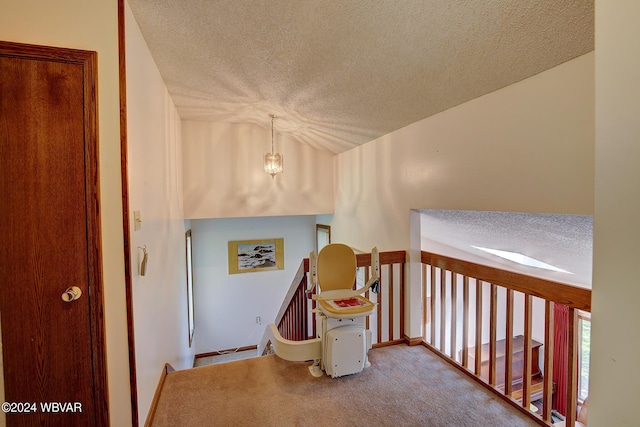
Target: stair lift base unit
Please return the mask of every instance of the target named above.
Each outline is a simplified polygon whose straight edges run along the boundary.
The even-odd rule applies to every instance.
[[[370,338],[366,337],[371,335],[369,331],[357,326],[346,326],[329,330],[326,335],[325,346],[324,365],[326,374],[334,378],[361,372],[366,365],[367,361],[368,341],[370,344]]]

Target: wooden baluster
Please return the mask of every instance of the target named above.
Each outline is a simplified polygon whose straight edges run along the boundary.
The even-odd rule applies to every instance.
[[[573,427],[575,425],[577,406],[577,395],[578,383],[577,379],[578,365],[578,312],[575,308],[569,307],[568,312],[568,359],[566,409],[567,413],[565,417],[567,426]]]
[[[305,291],[304,285],[301,290],[301,297],[300,295],[302,307],[301,309],[303,318],[304,328],[303,327],[304,335],[304,340],[309,339],[309,322],[308,303]]]
[[[288,321],[288,316],[286,313],[283,319],[282,329],[281,333],[284,338],[289,339],[290,335],[289,336]]]
[[[305,287],[301,286],[300,294],[301,312],[302,321],[303,327],[302,325],[303,340],[309,339],[308,326],[308,322],[307,301],[305,295]]]
[[[303,313],[304,329],[303,327],[304,333],[304,340],[309,339],[309,323],[308,306],[308,302],[306,298],[304,287],[303,287],[301,291],[302,313]]]
[[[513,379],[512,375],[513,361],[513,324],[514,302],[514,291],[510,289],[507,289],[506,302],[506,309],[505,352],[505,383],[504,381],[505,387],[504,392],[506,396],[511,396],[513,391]]]
[[[283,321],[283,336],[288,339],[290,338],[289,327],[289,317],[288,310],[285,314]]]
[[[376,313],[377,313],[377,343],[382,343],[382,301],[384,284],[383,277],[383,273],[384,269],[381,265],[380,272],[380,276],[379,292],[377,296],[377,301],[378,301]]]
[[[302,316],[300,312],[300,289],[298,286],[298,292],[296,292],[295,300],[296,302],[294,307],[295,309],[295,320],[296,318],[295,333],[296,341],[302,341],[301,331],[302,329]]]
[[[551,417],[553,390],[553,360],[554,338],[554,302],[546,300],[545,303],[545,340],[544,344],[545,350],[544,356],[543,401],[543,407],[542,418],[546,421],[551,421]]]
[[[496,384],[496,352],[497,306],[497,286],[494,284],[490,284],[490,317],[489,321],[490,327],[489,336],[490,334],[489,343],[489,366],[488,379],[490,385],[495,386]]]
[[[515,303],[515,291],[521,292],[524,296],[524,332],[522,376],[522,389],[514,393],[521,401],[521,406],[529,412],[531,407],[531,391],[542,385],[542,415],[531,415],[539,421],[549,423],[551,419],[551,400],[553,396],[553,314],[554,302],[567,305],[570,311],[569,325],[570,329],[569,346],[569,369],[567,405],[567,426],[574,425],[577,405],[579,334],[577,310],[590,311],[590,291],[546,280],[539,279],[422,251],[423,270],[422,289],[424,297],[423,317],[425,321],[423,332],[424,339],[434,350],[439,351],[436,345],[435,313],[436,303],[440,304],[442,312],[438,318],[441,324],[438,331],[446,330],[442,325],[446,320],[446,272],[452,274],[451,319],[451,359],[456,359],[456,340],[453,334],[457,324],[457,306],[454,288],[458,273],[463,277],[463,313],[461,367],[469,369],[469,336],[470,311],[469,288],[469,277],[482,277],[484,280],[476,279],[476,306],[475,365],[472,369],[478,377],[482,377],[481,365],[482,361],[483,307],[483,283],[492,283],[492,294],[490,298],[494,306],[490,308],[490,318],[496,324],[496,288],[500,286],[506,288],[505,355],[504,395],[513,397],[514,358],[513,353],[515,342],[513,335]],[[540,384],[531,377],[533,371],[539,374],[538,360],[533,360],[533,355],[538,353],[538,342],[534,353],[532,331],[533,301],[534,295],[545,300],[545,316],[544,365]],[[495,326],[489,323],[491,338],[485,347],[497,346]],[[440,296],[436,302],[437,276],[441,281]],[[441,355],[447,357],[441,335],[439,341]],[[426,324],[430,320],[432,324],[428,341],[429,331]],[[489,362],[493,369],[498,370],[497,364]],[[489,383],[494,382],[490,373]],[[441,268],[439,275],[435,268]]]
[[[299,335],[298,312],[298,306],[297,291],[293,299],[293,306],[291,311],[292,315],[292,334],[294,342],[299,340]]]
[[[474,372],[478,378],[481,374],[481,357],[482,335],[482,309],[483,305],[482,296],[482,283],[480,279],[476,279],[476,332],[475,339],[475,367]]]
[[[369,283],[368,282],[370,278],[370,267],[365,267],[365,278],[364,276],[365,283]],[[366,325],[366,329],[369,329],[370,325],[370,316],[366,316],[366,320],[365,321]],[[366,299],[370,299],[370,292],[371,291],[367,290],[364,296]]]
[[[292,324],[293,330],[293,340],[297,341],[300,340],[299,335],[299,327],[300,329],[299,320],[299,309],[298,292],[296,292],[293,299],[293,307],[292,311],[293,325]]]
[[[400,284],[399,282],[400,290],[400,311],[399,315],[400,331],[400,338],[403,338],[405,335],[405,315],[404,317],[405,309],[405,270],[406,266],[404,262],[399,264],[400,268]]]
[[[485,281],[510,288],[516,291],[530,294],[590,312],[591,304],[591,291],[586,289],[512,272],[498,269],[449,257],[424,252],[423,258],[434,265],[448,265],[453,267],[449,270],[462,275],[467,275],[471,277],[481,277]]]
[[[293,324],[294,330],[294,340],[298,341],[301,340],[300,335],[300,324],[299,319],[300,321],[299,311],[300,313],[299,304],[298,293],[296,293],[293,314],[294,312],[294,320]]]
[[[298,307],[299,319],[299,326],[298,328],[299,332],[300,340],[304,340],[307,339],[305,331],[306,324],[305,320],[306,314],[304,311],[304,291],[301,287],[298,298],[298,302],[299,308]]]
[[[298,327],[297,322],[297,309],[295,300],[294,299],[294,304],[291,311],[291,315],[290,319],[291,325],[291,332],[292,338],[290,338],[294,341],[298,339],[298,335],[297,331]]]
[[[394,335],[394,268],[393,270],[394,264],[389,264],[389,281],[388,314],[388,335],[389,333],[388,340],[392,342]]]
[[[290,339],[289,331],[288,318],[288,312],[289,311],[285,312],[283,319],[283,327],[282,325],[283,330],[281,332],[282,336],[287,339]]]
[[[304,284],[302,291],[303,310],[304,316],[304,320],[305,326],[304,328],[306,340],[309,338],[309,306],[308,300],[306,297],[305,288],[306,290],[306,284]]]
[[[423,263],[422,266],[422,293],[423,297],[422,302],[422,320],[423,318],[422,327],[422,337],[425,342],[427,342],[427,325],[430,321],[428,318],[429,314],[429,310],[427,309],[428,303],[430,300],[427,295],[427,265]]]
[[[451,321],[450,340],[451,356],[455,361],[456,356],[457,346],[457,274],[451,272]]]
[[[305,334],[305,314],[303,310],[303,294],[304,290],[300,287],[297,297],[297,317],[298,317],[297,321],[298,325],[297,330],[298,336],[298,340],[302,341],[306,339]]]
[[[435,297],[436,293],[435,291],[436,287],[435,281],[436,275],[436,269],[432,264],[431,268],[431,272],[430,279],[431,277],[430,288],[430,305],[431,311],[430,315],[431,319],[430,338],[430,344],[435,347],[435,332],[436,328],[435,321],[435,307],[436,301]]]
[[[443,267],[440,270],[440,347],[439,349],[442,353],[446,353],[445,345],[446,325],[446,271]]]
[[[532,370],[532,301],[533,297],[529,294],[525,294],[524,311],[524,354],[522,388],[522,406],[528,409],[530,404],[531,374]]]
[[[462,363],[463,367],[468,368],[468,350],[469,328],[469,317],[470,313],[469,306],[469,279],[467,276],[463,276],[463,320],[462,343]]]

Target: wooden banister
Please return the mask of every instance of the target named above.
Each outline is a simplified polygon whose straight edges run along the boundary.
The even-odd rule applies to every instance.
[[[430,340],[435,343],[435,339],[436,325],[435,319],[436,313],[435,306],[436,308],[436,278],[435,273],[436,275],[435,269],[431,269],[431,284],[430,289],[431,287],[430,310],[430,321],[431,331]]]
[[[530,404],[531,384],[532,362],[532,305],[533,303],[532,296],[525,294],[524,311],[524,359],[522,381],[522,406],[525,408],[529,408]]]
[[[569,333],[566,426],[573,426],[575,422],[578,387],[578,314],[579,310],[591,312],[591,291],[587,289],[423,251],[421,255],[422,267],[423,319],[423,343],[449,362],[497,393],[503,398],[543,425],[548,425],[552,419],[552,396],[555,390],[552,377],[554,362],[554,304],[559,303],[567,306],[569,311]],[[533,299],[542,299],[544,303],[544,344],[533,340]],[[522,330],[516,351],[514,345],[514,311],[518,307],[513,301],[516,292],[524,298],[522,309]],[[498,340],[498,316],[504,314],[504,339],[500,340],[500,361],[497,356]],[[542,399],[541,411],[538,415],[530,411],[532,400]],[[462,322],[462,347],[459,352],[456,347],[458,322]],[[541,369],[539,361],[541,345],[545,364]],[[445,335],[449,331],[450,347],[445,349]],[[470,287],[475,283],[475,297],[470,297]],[[473,352],[468,348],[470,340],[476,344]],[[462,308],[462,314],[457,313],[458,303]],[[475,328],[470,328],[471,320],[475,320]],[[459,283],[462,288],[462,297],[458,293]],[[485,287],[489,294],[485,302]],[[483,330],[488,332],[488,336],[483,336]],[[517,365],[518,375],[514,373]]]
[[[569,306],[568,321],[569,332],[568,335],[568,363],[567,390],[577,390],[578,386],[577,376],[578,366],[577,362],[578,354],[578,313],[576,309]],[[577,398],[577,393],[568,392],[566,398],[566,405],[567,409],[566,420],[566,426],[573,426],[576,420]]]
[[[545,339],[544,374],[543,415],[543,419],[547,420],[551,419],[553,380],[552,382],[553,362],[554,330],[554,303],[551,301],[545,301]]]
[[[505,311],[506,309],[505,335],[506,339],[505,346],[505,382],[504,380],[505,387],[504,391],[506,396],[512,396],[513,390],[513,373],[511,368],[513,363],[513,325],[514,303],[514,291],[508,288],[507,293]]]
[[[481,371],[481,361],[482,332],[483,306],[483,302],[482,293],[483,289],[481,281],[476,280],[476,313],[475,350],[476,350],[475,357],[475,371],[476,376],[480,377]]]
[[[440,307],[443,307],[440,311],[440,347],[441,351],[446,352],[445,346],[446,326],[446,310],[444,310],[445,305],[446,301],[446,271],[441,269],[440,280]]]
[[[469,278],[465,276],[463,280],[463,328],[462,343],[468,343],[469,337],[469,315],[470,311],[469,302]],[[468,351],[468,346],[463,344],[462,349],[462,362],[464,368],[468,368],[468,360],[469,356]],[[423,265],[425,268],[427,267]]]
[[[479,264],[432,253],[423,251],[421,255],[422,263],[481,280],[489,283],[493,283],[503,287],[555,302],[584,311],[591,312],[591,290],[518,273],[494,268]]]
[[[280,309],[277,315],[274,323],[277,325],[280,323],[286,312],[298,288],[303,281],[306,285],[306,274],[309,270],[308,258],[304,258],[301,262],[292,282],[286,294]]]
[[[457,352],[457,328],[451,328],[450,333],[450,353],[453,358]],[[457,275],[453,273],[451,279],[452,283],[451,296],[452,301],[457,301]],[[451,319],[457,319],[457,305],[451,305]]]

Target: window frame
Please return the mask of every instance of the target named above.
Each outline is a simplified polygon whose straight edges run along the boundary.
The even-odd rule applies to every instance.
[[[591,324],[591,313],[579,310],[578,315],[578,340],[579,344],[578,359],[578,382],[577,399],[580,406],[588,396],[589,385],[590,359],[590,346]],[[588,349],[589,359],[585,362],[584,357],[584,340],[583,331],[585,322],[589,322],[589,344]],[[586,367],[587,385],[585,394],[581,394],[583,378],[583,370],[586,362]]]

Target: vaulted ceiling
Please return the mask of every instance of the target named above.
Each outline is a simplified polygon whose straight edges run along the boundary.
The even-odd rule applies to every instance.
[[[583,287],[591,288],[592,279],[593,233],[593,217],[589,215],[571,215],[501,212],[458,211],[442,210],[424,210],[421,215],[421,227],[423,239],[423,249],[525,274]],[[553,271],[543,268],[525,265],[482,251],[478,247],[522,254],[565,271]]]
[[[594,0],[478,0],[466,1],[432,0],[128,0],[132,10],[182,119],[254,124],[270,127],[269,113],[277,115],[276,130],[295,140],[323,150],[339,153],[447,109],[529,77],[594,50]]]

